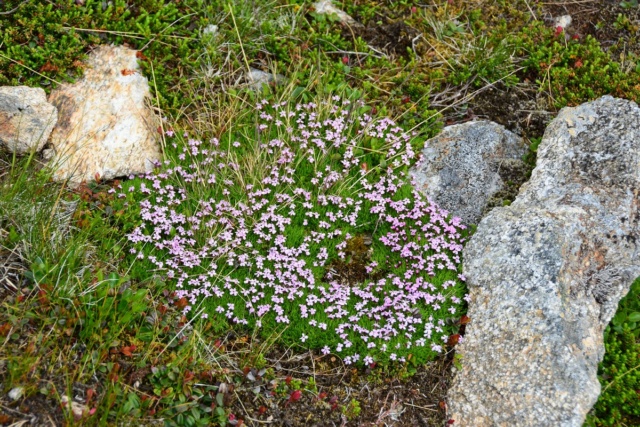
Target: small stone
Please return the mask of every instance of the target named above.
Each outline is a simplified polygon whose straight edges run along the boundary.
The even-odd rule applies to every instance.
[[[209,25],[203,29],[203,34],[208,35],[215,35],[218,33],[219,27],[216,25],[211,24]]]
[[[353,18],[345,12],[333,5],[332,0],[321,0],[314,3],[313,6],[317,14],[324,14],[333,15],[337,16],[339,20],[342,24],[359,27],[364,26],[358,22]]]
[[[556,17],[554,20],[554,27],[556,28],[560,27],[564,30],[570,26],[572,22],[572,18],[571,15],[561,15],[563,16]]]
[[[249,73],[247,73],[246,78],[250,85],[253,90],[258,91],[262,90],[262,84],[270,84],[275,82],[275,84],[280,84],[287,80],[283,75],[264,72],[250,67]]]
[[[74,401],[64,394],[61,399],[61,404],[62,402],[63,407],[69,407],[75,419],[79,419],[83,417],[88,412],[88,408],[84,405]]]
[[[20,399],[23,395],[25,390],[23,387],[18,387],[11,389],[8,394],[8,396],[12,401],[16,401]]]
[[[42,88],[33,88],[25,86],[6,86],[0,88],[0,147],[22,156],[32,150],[40,151],[45,144],[58,120],[58,109],[46,100],[46,94]]]

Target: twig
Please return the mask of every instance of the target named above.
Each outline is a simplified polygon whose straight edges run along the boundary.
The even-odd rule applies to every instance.
[[[628,370],[621,375],[615,378],[603,388],[600,394],[603,395],[606,390],[618,380],[619,380],[626,375],[634,371],[639,368],[640,368],[640,364],[639,364],[634,367]]]
[[[143,34],[135,32],[119,31],[112,30],[90,29],[63,26],[62,29],[69,30],[84,32],[92,32],[112,34],[124,36],[126,37],[142,39],[146,38]],[[190,39],[193,37],[174,35],[168,34],[170,35],[164,35],[164,37],[173,38],[186,39]],[[162,32],[157,34],[153,34],[154,38],[162,34]]]
[[[538,20],[530,5],[529,4],[528,0],[524,0],[526,5],[530,12],[532,16],[536,21]]]
[[[25,0],[21,3],[17,5],[15,8],[8,11],[2,12],[0,12],[0,15],[8,15],[18,10],[21,6],[29,1],[30,0]]]
[[[141,51],[145,50],[149,44],[151,44],[154,40],[160,36],[166,31],[181,20],[196,14],[195,12],[193,13],[182,16],[170,24],[159,33],[157,34],[146,43],[140,50]]]
[[[335,51],[327,51],[324,53],[329,54],[336,54],[351,55],[370,56],[377,58],[381,58],[384,57],[380,55],[376,55],[369,53],[365,52],[349,51],[337,50]]]
[[[417,408],[424,410],[432,411],[434,412],[438,412],[438,410],[429,408],[430,407],[416,405],[406,402],[404,402],[405,405]],[[430,406],[434,406],[436,405],[432,405]]]
[[[243,57],[245,64],[247,68],[247,73],[250,73],[251,69],[247,58],[240,34],[238,28],[233,11],[233,8],[230,2],[229,4],[228,4],[233,23],[234,27],[236,33]]]

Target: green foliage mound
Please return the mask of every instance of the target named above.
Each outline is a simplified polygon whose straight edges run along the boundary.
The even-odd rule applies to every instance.
[[[208,25],[208,12],[214,9],[202,0],[169,1],[161,0],[117,0],[106,2],[95,0],[80,2],[73,0],[62,0],[51,2],[10,0],[3,3],[3,9],[10,10],[17,7],[14,12],[0,19],[0,85],[23,85],[44,87],[48,92],[54,84],[71,82],[82,75],[82,58],[96,45],[110,43],[129,46],[142,52],[141,64],[147,76],[152,76],[158,91],[157,95],[163,107],[177,107],[184,102],[183,97],[170,89],[184,79],[185,71],[196,64],[197,56],[193,54],[202,51],[202,41],[198,34],[199,29]]]
[[[640,278],[633,285],[628,295],[620,302],[618,310],[610,325],[605,333],[605,344],[606,352],[598,373],[602,388],[601,395],[585,425],[590,426],[636,426],[640,424],[640,343],[638,339],[640,335]]]

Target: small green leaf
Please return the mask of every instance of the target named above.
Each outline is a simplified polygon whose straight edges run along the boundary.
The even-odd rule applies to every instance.
[[[635,323],[640,321],[640,312],[631,312],[633,313],[629,314],[627,320],[630,322]]]

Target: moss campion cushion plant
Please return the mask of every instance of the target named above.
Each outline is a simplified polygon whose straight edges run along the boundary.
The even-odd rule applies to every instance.
[[[282,340],[341,355],[347,363],[383,360],[426,360],[441,351],[453,329],[444,320],[461,315],[464,289],[459,271],[463,224],[415,192],[408,181],[406,172],[415,155],[411,147],[411,138],[389,119],[375,120],[365,113],[362,105],[335,97],[322,106],[311,103],[302,105],[258,103],[254,137],[242,142],[228,138],[204,142],[190,138],[174,160],[166,161],[140,183],[121,193],[122,198],[147,195],[140,203],[141,224],[129,235],[135,255],[172,281],[185,304],[184,312],[214,321],[260,327],[269,332],[282,333]],[[170,132],[177,149],[180,140]]]

